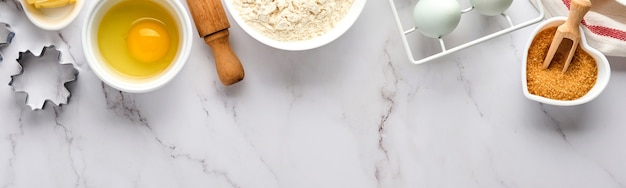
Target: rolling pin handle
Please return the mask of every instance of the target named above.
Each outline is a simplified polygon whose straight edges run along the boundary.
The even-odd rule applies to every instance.
[[[204,36],[205,43],[209,45],[211,48],[215,57],[216,69],[220,80],[223,84],[228,86],[243,80],[245,75],[242,64],[232,49],[229,42],[229,31],[226,29],[219,31],[205,37]]]

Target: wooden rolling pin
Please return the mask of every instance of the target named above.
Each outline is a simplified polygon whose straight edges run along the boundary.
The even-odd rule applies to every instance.
[[[240,81],[243,80],[245,74],[242,66],[238,58],[232,49],[229,43],[229,33],[228,29],[230,25],[223,7],[220,0],[186,0],[199,34],[212,49],[215,59],[216,69],[221,82],[225,85],[231,85]]]

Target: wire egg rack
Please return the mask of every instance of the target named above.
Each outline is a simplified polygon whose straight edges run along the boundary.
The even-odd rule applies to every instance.
[[[413,33],[419,29],[415,27],[407,29],[403,27],[397,8],[395,5],[394,0],[389,0],[396,24],[400,33],[401,39],[403,43],[406,53],[410,61],[414,64],[420,64],[428,62],[445,56],[450,54],[475,45],[500,36],[526,27],[539,22],[545,18],[545,12],[541,0],[535,0],[539,14],[537,17],[531,19],[516,25],[515,25],[510,17],[505,13],[499,14],[508,22],[509,26],[500,30],[465,43],[459,45],[448,49],[444,42],[443,37],[439,37],[438,40],[441,47],[441,51],[437,53],[418,60],[416,60],[414,56],[411,48],[407,39],[407,36]],[[464,14],[472,11],[474,8],[472,5],[472,7],[462,10],[461,13]]]

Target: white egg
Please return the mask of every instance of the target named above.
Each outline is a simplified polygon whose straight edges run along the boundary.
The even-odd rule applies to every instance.
[[[426,36],[434,38],[438,38],[445,35],[450,33],[456,28],[459,23],[461,16],[461,9],[459,3],[455,0],[420,0],[415,6],[413,14],[415,25],[420,32]]]
[[[470,0],[470,1],[474,8],[476,10],[480,13],[484,15],[491,16],[499,15],[505,11],[511,6],[512,2],[512,0]]]

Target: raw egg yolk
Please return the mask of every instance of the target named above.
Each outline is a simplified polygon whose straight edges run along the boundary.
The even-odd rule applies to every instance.
[[[169,50],[170,46],[170,38],[169,34],[165,28],[163,23],[157,20],[151,19],[143,19],[134,23],[128,34],[127,39],[127,45],[130,52],[133,57],[138,60],[142,62],[149,63],[155,62],[161,59],[166,55]]]

